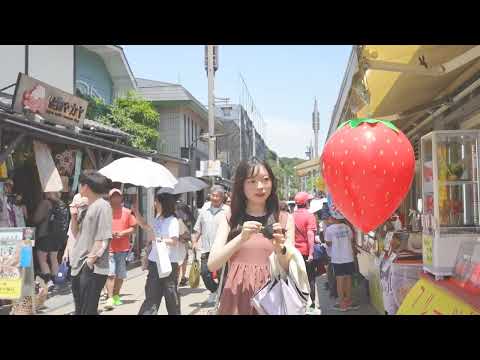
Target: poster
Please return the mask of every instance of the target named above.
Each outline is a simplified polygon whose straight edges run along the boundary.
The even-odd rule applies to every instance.
[[[20,298],[22,286],[22,277],[21,270],[19,266],[20,260],[21,242],[23,238],[23,231],[17,231],[14,229],[6,229],[0,232],[0,299],[6,299],[11,300]]]
[[[447,291],[435,285],[427,279],[421,278],[411,290],[406,297],[398,310],[397,315],[480,315],[480,311],[467,304],[458,298],[452,295]]]
[[[0,228],[0,299],[7,300],[15,300],[20,298],[33,291],[33,276],[26,277],[26,274],[31,274],[33,270],[32,248],[34,244],[34,228]]]

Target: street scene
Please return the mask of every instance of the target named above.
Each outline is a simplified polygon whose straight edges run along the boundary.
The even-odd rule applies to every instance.
[[[0,315],[62,316],[163,315],[286,315],[293,316],[355,315],[480,315],[480,46],[470,45],[83,45],[0,45]]]

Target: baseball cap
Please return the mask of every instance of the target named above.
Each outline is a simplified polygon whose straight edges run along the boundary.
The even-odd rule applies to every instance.
[[[121,196],[123,196],[122,192],[118,189],[114,188],[112,189],[111,189],[109,193],[109,197],[111,197],[116,193],[120,195]]]
[[[294,200],[296,205],[305,205],[307,202],[308,201],[313,199],[314,197],[311,195],[305,192],[300,192],[296,194]]]

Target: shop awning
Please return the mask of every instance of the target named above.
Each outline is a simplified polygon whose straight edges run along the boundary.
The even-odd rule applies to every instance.
[[[473,49],[474,45],[410,45],[406,46],[388,45],[368,45],[363,48],[360,63],[370,68],[358,77],[352,87],[352,96],[358,98],[362,91],[357,89],[362,88],[362,79],[368,91],[369,102],[356,101],[361,104],[355,111],[358,117],[365,117],[372,116],[378,118],[386,118],[392,120],[402,120],[402,115],[420,113],[424,110],[429,110],[429,106],[436,106],[435,101],[446,97],[480,70],[480,59],[476,58],[445,74],[430,75],[426,74],[437,66],[448,62]],[[380,70],[381,66],[376,68],[369,65],[369,60],[373,63],[402,64],[408,65],[403,72]]]
[[[147,158],[151,158],[155,161],[166,162],[172,162],[182,164],[187,163],[182,160],[162,154],[150,154],[126,145],[119,144],[100,138],[76,132],[72,130],[30,121],[23,116],[16,114],[7,113],[0,110],[0,125],[4,128],[26,133],[47,142],[54,140],[61,143],[75,145],[81,147],[95,148],[102,151],[109,152],[123,156]]]

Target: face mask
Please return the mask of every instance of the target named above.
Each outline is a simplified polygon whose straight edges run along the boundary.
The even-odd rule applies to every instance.
[[[220,208],[216,208],[212,207],[208,210],[214,215],[216,215],[216,214],[223,209]]]

